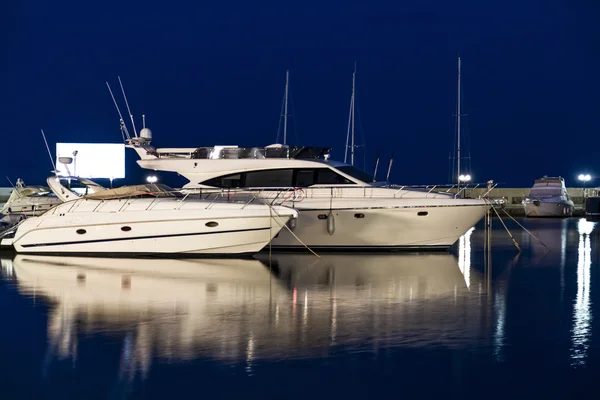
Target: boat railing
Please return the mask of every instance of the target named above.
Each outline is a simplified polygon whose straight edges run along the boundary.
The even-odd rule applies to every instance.
[[[339,186],[303,188],[288,187],[282,188],[267,187],[253,188],[190,188],[157,193],[147,192],[143,193],[144,196],[153,197],[152,201],[147,205],[146,210],[150,210],[157,200],[161,198],[170,198],[177,196],[178,205],[175,209],[179,209],[190,200],[200,199],[207,202],[206,209],[211,208],[218,204],[227,203],[238,203],[242,209],[250,204],[257,203],[273,205],[292,204],[301,202],[306,198],[361,198],[398,199],[416,190],[422,191],[425,195],[445,193],[453,195],[455,199],[461,197],[467,191],[480,188],[483,184],[464,185],[459,188],[455,185],[433,184],[435,185],[369,186]],[[484,198],[498,185],[497,183],[484,188],[485,192],[477,197]],[[126,207],[130,200],[138,196],[131,194],[119,209],[120,212]],[[381,188],[396,189],[392,194],[386,194],[377,190]]]

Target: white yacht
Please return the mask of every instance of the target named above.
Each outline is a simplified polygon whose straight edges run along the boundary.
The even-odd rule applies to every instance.
[[[281,204],[297,209],[300,217],[291,226],[293,233],[284,229],[273,241],[273,247],[280,249],[300,249],[303,243],[314,249],[364,249],[446,249],[452,245],[482,218],[489,203],[486,199],[463,199],[451,194],[393,186],[373,182],[373,177],[347,164],[330,160],[328,148],[275,145],[259,148],[243,148],[236,146],[223,146],[192,148],[154,148],[150,145],[151,132],[144,128],[140,136],[128,141],[128,147],[134,148],[140,158],[137,163],[144,169],[176,172],[189,180],[183,189],[198,189],[205,191],[212,189],[224,189],[253,191],[255,196],[276,199]]]
[[[53,191],[63,202],[39,216],[26,219],[18,225],[13,239],[5,238],[2,243],[10,241],[17,253],[54,254],[155,255],[159,254],[193,256],[198,255],[236,255],[256,253],[266,246],[291,218],[297,217],[297,211],[285,207],[243,202],[194,199],[162,185],[152,184],[123,187],[80,196],[61,185],[59,179],[51,176],[47,181]]]
[[[574,209],[574,203],[568,196],[563,177],[544,177],[536,180],[528,195],[523,201],[525,212],[527,217],[571,217]]]

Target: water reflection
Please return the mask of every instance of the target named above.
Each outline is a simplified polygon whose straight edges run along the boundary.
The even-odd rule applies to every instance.
[[[468,289],[470,286],[470,279],[471,257],[471,236],[475,229],[473,226],[471,229],[467,231],[464,235],[460,237],[459,242],[458,252],[459,258],[458,263],[460,271],[462,272],[464,276],[465,282]]]
[[[415,255],[326,255],[320,260],[311,255],[281,255],[244,260],[151,260],[17,256],[13,262],[19,289],[24,294],[36,293],[51,300],[48,322],[49,354],[46,358],[47,368],[51,367],[53,359],[83,357],[78,352],[78,338],[83,334],[123,336],[120,369],[122,378],[129,382],[138,371],[142,377],[147,375],[154,359],[179,361],[202,357],[231,362],[244,362],[247,374],[252,374],[256,360],[267,358],[288,358],[332,355],[337,350],[377,353],[382,349],[398,346],[443,346],[449,348],[464,348],[488,340],[483,319],[489,318],[478,301],[471,299],[467,283],[455,257],[449,254]],[[471,272],[470,281],[479,279],[478,272]],[[470,270],[465,263],[462,271]]]
[[[579,219],[577,227],[579,238],[577,268],[577,293],[574,308],[572,335],[571,358],[573,366],[580,366],[585,365],[591,333],[591,323],[592,317],[590,299],[590,285],[591,255],[591,249],[590,236],[595,226],[595,222]]]

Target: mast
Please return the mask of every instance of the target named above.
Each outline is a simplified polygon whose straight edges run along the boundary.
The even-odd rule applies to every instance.
[[[352,101],[351,99],[352,109],[351,115],[352,121],[352,126],[351,131],[352,129],[351,135],[352,133],[351,146],[351,165],[354,165],[355,142],[355,88],[356,66],[356,62],[355,64],[353,73],[352,86]]]
[[[456,176],[457,182],[457,187],[460,188],[460,174],[461,152],[461,59],[462,58],[458,57],[458,87],[457,94],[458,92],[457,111],[457,178]]]
[[[288,99],[289,77],[289,70],[286,70],[286,79],[285,90],[284,111],[284,125],[283,140],[283,144],[286,145],[287,143],[287,127],[288,105]]]
[[[354,165],[355,136],[355,84],[356,66],[355,62],[352,80],[352,91],[349,114],[348,125],[344,163],[346,163],[347,159],[348,147],[350,147],[350,151],[351,165]]]

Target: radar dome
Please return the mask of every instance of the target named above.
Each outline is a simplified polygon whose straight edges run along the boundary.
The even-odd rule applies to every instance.
[[[152,138],[152,132],[151,130],[147,128],[143,128],[140,132],[140,137],[144,139],[151,140]]]

